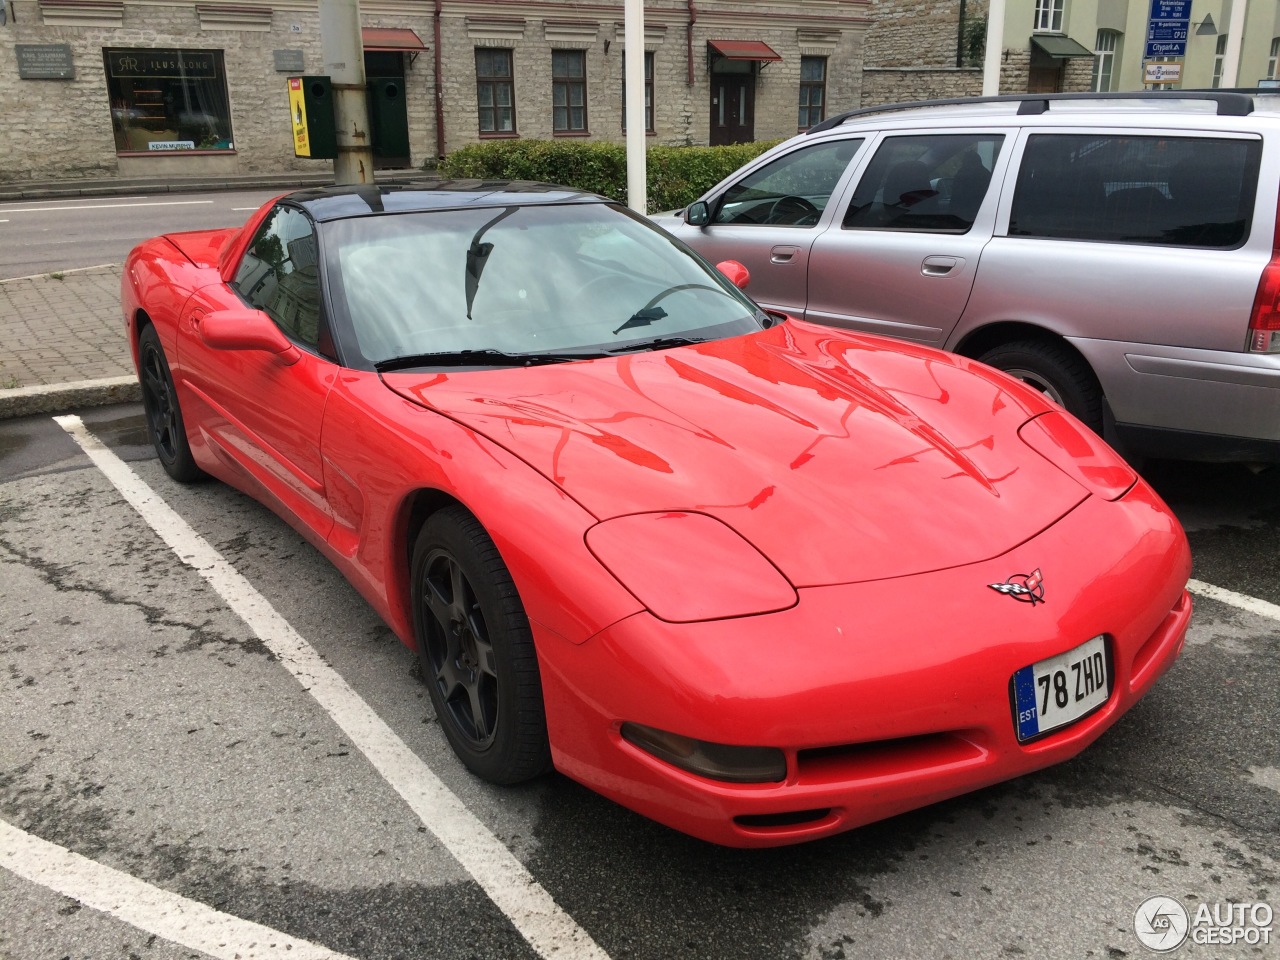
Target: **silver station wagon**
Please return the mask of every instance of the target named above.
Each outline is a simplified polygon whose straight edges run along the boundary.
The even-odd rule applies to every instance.
[[[753,297],[763,306],[819,323],[918,341],[982,360],[1039,388],[1131,457],[1148,455],[1187,459],[1280,462],[1280,237],[1277,232],[1277,195],[1280,188],[1280,97],[1258,93],[1177,91],[1156,93],[1025,95],[883,107],[835,116],[760,156],[687,208],[654,219],[714,263],[732,258],[748,266]]]

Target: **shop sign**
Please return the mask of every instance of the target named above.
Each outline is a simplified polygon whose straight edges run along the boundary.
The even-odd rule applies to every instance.
[[[214,79],[218,76],[215,54],[211,52],[192,52],[173,49],[133,49],[110,51],[108,55],[109,74],[114,78],[131,78]]]
[[[289,105],[296,157],[310,157],[311,153],[304,92],[303,87],[303,77],[289,77],[288,81],[289,87]]]
[[[154,151],[195,150],[195,142],[191,140],[157,141],[149,141],[148,149]]]
[[[18,65],[20,79],[74,79],[75,73],[70,44],[16,44],[15,49]]]

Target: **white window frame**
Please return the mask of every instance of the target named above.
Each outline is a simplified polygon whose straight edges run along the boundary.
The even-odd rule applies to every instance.
[[[1277,65],[1280,60],[1280,37],[1275,37],[1271,42],[1267,67],[1266,79],[1275,79],[1277,74]]]
[[[1211,87],[1216,89],[1220,87],[1222,78],[1224,72],[1225,56],[1227,45],[1228,37],[1226,33],[1218,35],[1215,51]]]
[[[1101,28],[1097,33],[1095,42],[1093,88],[1094,92],[1109,92],[1113,87],[1115,77],[1116,59],[1119,32]]]
[[[1065,0],[1036,0],[1033,24],[1033,30],[1039,32],[1062,32]]]

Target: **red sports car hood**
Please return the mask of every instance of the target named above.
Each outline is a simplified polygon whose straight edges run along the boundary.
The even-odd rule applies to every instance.
[[[1035,536],[1086,498],[1088,491],[1018,439],[1018,426],[1047,408],[1028,394],[952,355],[792,321],[759,334],[687,347],[565,364],[455,373],[389,373],[383,379],[400,395],[459,420],[524,460],[601,519],[646,511],[696,511],[716,516],[758,547],[798,587],[887,578],[954,566],[996,556]]]

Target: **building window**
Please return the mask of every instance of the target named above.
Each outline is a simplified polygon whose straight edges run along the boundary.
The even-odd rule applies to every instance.
[[[511,50],[499,48],[476,48],[477,99],[480,134],[515,134],[515,117],[513,77],[513,56]]]
[[[1038,31],[1062,31],[1064,0],[1036,0],[1033,30]]]
[[[117,153],[201,150],[230,150],[234,149],[222,51],[166,49],[103,49],[104,60]]]
[[[1212,88],[1219,88],[1221,84],[1224,68],[1226,48],[1228,38],[1226,34],[1220,34],[1217,39],[1211,85]]]
[[[646,52],[644,56],[645,88],[644,101],[645,129],[647,133],[654,133],[653,89],[654,52]],[[623,59],[622,114],[622,130],[626,130],[626,91],[625,68],[625,55]]]
[[[1111,30],[1099,30],[1096,38],[1092,89],[1096,92],[1107,92],[1113,90],[1113,80],[1118,33]]]
[[[554,50],[552,54],[553,92],[553,130],[557,133],[585,133],[587,129],[586,84],[585,51],[570,51]]]
[[[801,130],[807,129],[825,119],[825,80],[827,57],[802,56],[800,67],[801,71],[799,95],[799,110],[798,125]]]
[[[1266,78],[1269,79],[1276,79],[1277,63],[1280,58],[1280,36],[1272,39],[1268,60]]]

